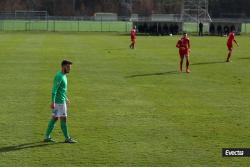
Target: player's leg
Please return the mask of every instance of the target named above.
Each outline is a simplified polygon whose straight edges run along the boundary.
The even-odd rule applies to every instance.
[[[226,62],[230,62],[230,60],[232,53],[233,49],[232,45],[228,44],[227,45],[228,49],[228,53]]]
[[[54,116],[53,115],[50,121],[49,120],[48,126],[46,132],[44,141],[47,142],[54,142],[54,141],[51,137],[50,135],[53,130],[55,126],[56,121],[57,123],[58,118]]]
[[[129,49],[133,49],[133,39],[131,37],[131,43],[129,47],[131,48]]]
[[[131,48],[132,49],[136,48],[135,47],[135,39],[132,39]]]
[[[180,53],[180,58],[179,67],[179,71],[182,72],[183,67],[183,63],[184,55],[181,55]]]
[[[69,138],[69,135],[67,125],[67,121],[66,123],[67,117],[67,106],[65,102],[64,104],[62,104],[58,105],[58,116],[60,117],[61,129],[65,138],[65,139]]]
[[[69,136],[67,124],[67,118],[65,117],[60,117],[61,129],[65,138],[66,139],[71,138]]]
[[[230,60],[232,53],[232,49],[230,49],[228,53],[227,59],[226,62],[230,62]]]
[[[77,141],[76,141],[70,137],[68,130],[67,123],[67,118],[65,117],[61,117],[60,120],[61,124],[61,128],[65,138],[65,143],[77,143]]]
[[[133,50],[135,47],[135,40],[133,40]]]
[[[189,65],[190,65],[189,55],[184,56],[186,57],[186,72],[189,73],[190,73]]]
[[[65,142],[68,143],[76,143],[76,140],[75,142],[72,138],[71,140],[68,130],[67,121],[67,108],[66,104],[62,104],[61,106],[60,104],[60,117],[61,129],[65,138]]]

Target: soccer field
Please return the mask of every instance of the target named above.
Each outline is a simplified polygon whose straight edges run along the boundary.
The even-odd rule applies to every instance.
[[[1,95],[0,110],[0,167],[16,166],[21,167],[51,166],[55,167],[84,166],[114,166],[163,167],[230,166],[249,166],[250,158],[222,158],[222,148],[250,148],[250,142],[250,111],[249,107],[250,89],[249,65],[250,59],[249,36],[237,36],[240,47],[235,49],[231,63],[225,63],[227,51],[226,44],[226,37],[191,37],[191,74],[178,73],[178,51],[175,47],[178,37],[161,37],[139,36],[136,50],[130,50],[128,46],[130,41],[129,36],[110,33],[27,33],[23,32],[11,33],[0,33],[0,50],[1,74],[0,91]],[[58,121],[52,136],[58,141],[54,144],[41,143],[51,114],[50,107],[52,81],[55,74],[60,68],[60,61],[65,58],[73,61],[72,71],[68,76],[68,93],[70,100],[68,124],[71,136],[78,140],[77,144],[63,144],[64,139]]]

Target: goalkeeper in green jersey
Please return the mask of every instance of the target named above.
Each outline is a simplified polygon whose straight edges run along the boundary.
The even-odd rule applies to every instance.
[[[55,126],[56,121],[60,118],[61,128],[65,138],[65,143],[76,143],[76,141],[72,139],[69,135],[66,121],[67,119],[67,107],[69,104],[69,100],[67,97],[67,78],[66,74],[70,72],[72,64],[73,63],[67,60],[63,60],[61,64],[61,71],[58,72],[55,77],[54,80],[52,91],[52,103],[51,101],[52,116],[51,120],[49,122],[45,137],[44,142],[55,142],[51,137],[50,135]]]

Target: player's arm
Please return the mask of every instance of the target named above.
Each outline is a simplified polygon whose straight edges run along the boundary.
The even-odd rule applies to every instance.
[[[70,104],[70,101],[67,95],[66,100],[67,106],[71,105]]]
[[[191,47],[190,40],[188,40],[188,47],[189,53],[191,51]]]
[[[55,105],[55,100],[58,89],[62,80],[61,78],[57,76],[58,77],[55,77],[52,90],[52,97],[51,108],[54,109]]]
[[[235,39],[234,38],[234,42],[238,47],[239,45]]]
[[[176,45],[177,48],[180,48],[180,41],[178,41]]]

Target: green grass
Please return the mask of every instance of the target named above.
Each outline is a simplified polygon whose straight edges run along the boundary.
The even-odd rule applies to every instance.
[[[51,166],[55,167],[82,166],[139,166],[166,166],[170,167],[223,166],[249,166],[249,158],[222,158],[221,149],[225,147],[250,147],[249,141],[250,137],[249,128],[250,115],[249,104],[250,90],[249,65],[250,61],[249,48],[249,36],[243,36],[237,37],[241,47],[235,49],[232,63],[224,63],[227,50],[225,45],[226,37],[191,37],[192,46],[191,61],[191,74],[178,73],[178,51],[175,47],[178,37],[152,37],[146,36],[138,37],[138,44],[135,50],[128,49],[129,37],[115,34],[87,33],[0,33],[0,60],[1,64],[0,83],[1,100],[0,107],[0,127],[1,131],[0,144],[0,167],[19,166]],[[73,145],[61,143],[64,139],[58,123],[52,136],[59,142],[47,145],[42,142],[51,112],[49,108],[50,102],[52,81],[55,74],[60,68],[60,61],[65,58],[69,59],[74,62],[72,70],[68,77],[68,91],[71,102],[68,121],[70,134],[80,142]]]

